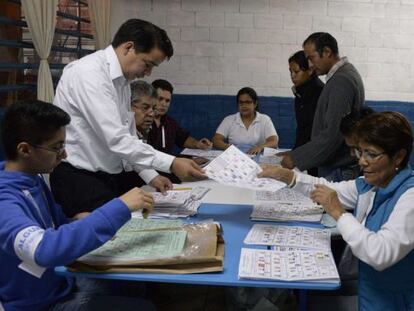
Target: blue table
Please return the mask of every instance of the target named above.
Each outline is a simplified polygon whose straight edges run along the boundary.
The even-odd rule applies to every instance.
[[[253,206],[245,205],[213,204],[202,204],[197,215],[189,220],[195,222],[211,219],[221,222],[225,244],[224,271],[219,273],[207,273],[178,275],[174,274],[130,273],[73,273],[68,271],[63,267],[59,267],[55,269],[56,273],[60,275],[107,279],[155,282],[208,285],[231,286],[279,288],[286,288],[308,290],[334,290],[339,288],[340,284],[317,282],[297,282],[275,281],[249,280],[242,280],[238,279],[238,271],[240,255],[240,250],[244,246],[243,241],[249,231],[254,223],[261,223],[251,221],[249,218]],[[305,305],[306,291],[300,291],[300,300],[301,310],[305,310]],[[292,225],[301,225],[321,227],[321,224],[297,223],[292,223]]]

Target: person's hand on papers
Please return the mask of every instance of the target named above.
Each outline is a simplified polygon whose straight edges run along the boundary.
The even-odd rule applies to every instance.
[[[255,146],[251,148],[247,151],[247,154],[256,155],[262,151],[264,147],[260,146]]]
[[[278,166],[268,165],[262,165],[262,172],[260,172],[257,176],[260,178],[264,177],[271,178],[281,181],[289,185],[291,184],[294,177],[294,173],[292,170],[284,168]]]
[[[173,185],[171,181],[166,177],[159,175],[155,177],[150,181],[149,185],[155,188],[160,192],[165,195],[166,194],[168,190],[172,190],[173,189]]]
[[[295,164],[292,157],[291,158],[290,152],[279,152],[281,153],[277,153],[276,156],[283,157],[282,161],[281,162],[282,167],[289,169],[293,169],[295,166]]]
[[[317,184],[312,192],[310,196],[313,201],[323,206],[327,213],[332,216],[337,221],[341,215],[347,212],[342,206],[338,198],[336,191],[324,185],[319,185]]]
[[[196,146],[198,149],[207,150],[211,149],[212,147],[212,142],[210,140],[206,138],[203,138],[201,139],[197,142]]]
[[[151,194],[139,188],[135,187],[118,198],[125,203],[130,211],[134,212],[141,209],[144,211],[142,212],[148,212],[153,209],[154,202],[153,198]]]
[[[198,180],[207,179],[207,177],[204,173],[203,169],[199,166],[192,160],[183,158],[175,158],[172,164],[170,169],[172,173],[173,173],[182,181],[194,181]]]

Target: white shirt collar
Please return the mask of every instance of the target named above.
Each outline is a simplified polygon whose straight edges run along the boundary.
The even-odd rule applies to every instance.
[[[236,122],[241,125],[244,126],[244,124],[241,118],[240,112],[239,111],[236,115]],[[255,118],[252,123],[253,124],[260,121],[261,115],[258,111],[256,111],[256,115]]]
[[[106,58],[109,65],[110,75],[111,80],[115,80],[122,77],[124,81],[126,81],[119,61],[114,49],[111,44],[104,50],[105,52]]]
[[[338,69],[347,63],[348,63],[348,61],[347,57],[342,57],[329,71],[326,76],[326,82],[336,73]]]

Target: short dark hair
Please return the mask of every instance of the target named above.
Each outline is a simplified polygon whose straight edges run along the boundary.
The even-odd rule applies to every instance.
[[[240,95],[246,94],[250,96],[255,104],[256,104],[256,108],[255,109],[257,112],[258,108],[258,104],[259,104],[258,100],[258,96],[256,92],[253,88],[248,87],[244,87],[238,91],[236,98],[237,104],[239,100]]]
[[[401,168],[404,168],[408,163],[413,145],[413,136],[411,127],[409,122],[401,113],[390,111],[380,112],[371,114],[365,117],[358,125],[356,134],[357,134],[360,141],[377,146],[383,149],[386,154],[390,157],[394,156],[399,150],[406,150],[406,154],[401,164]]]
[[[25,100],[16,102],[6,109],[2,125],[2,139],[7,160],[15,160],[17,156],[17,145],[22,142],[26,142],[32,144],[41,144],[55,135],[56,131],[70,123],[70,116],[60,108],[52,104],[37,100]]]
[[[165,54],[168,59],[172,57],[173,53],[173,49],[172,44],[166,32],[157,26],[149,22],[138,19],[129,19],[121,25],[114,37],[112,44],[113,48],[116,48],[123,43],[130,41],[134,42],[134,48],[136,52],[145,53],[149,53],[153,48],[157,47]]]
[[[340,53],[339,52],[337,41],[333,36],[328,33],[324,32],[317,32],[312,34],[303,42],[303,47],[304,45],[313,43],[315,46],[316,51],[317,51],[322,58],[323,50],[326,47],[330,48],[335,57],[336,56]]]
[[[155,90],[160,89],[170,92],[172,94],[174,89],[173,88],[172,84],[168,81],[163,79],[156,79],[158,80],[154,80],[151,85],[153,86]]]
[[[291,56],[289,58],[288,62],[289,64],[292,63],[292,62],[297,64],[302,71],[305,71],[309,69],[309,63],[307,58],[303,50],[299,50],[301,51],[298,51]]]
[[[367,116],[375,112],[374,111],[373,109],[367,106],[362,106],[359,110],[353,111],[342,118],[340,124],[340,131],[344,136],[348,136],[352,134],[356,129],[358,122],[362,120]]]

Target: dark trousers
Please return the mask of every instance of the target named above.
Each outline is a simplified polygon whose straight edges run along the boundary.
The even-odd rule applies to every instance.
[[[111,174],[103,172],[92,172],[74,167],[68,163],[62,161],[54,170],[50,176],[50,181],[51,189],[57,203],[61,205],[64,213],[68,217],[72,217],[78,213],[85,212],[90,212],[101,206],[114,198],[119,196],[128,191],[134,187],[139,187],[145,184],[135,172],[124,172],[117,174]]]

